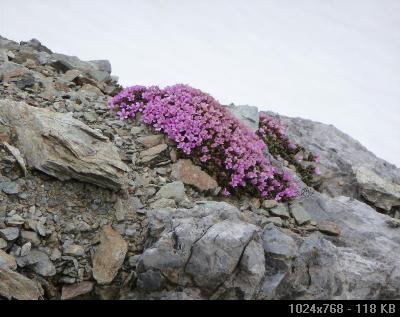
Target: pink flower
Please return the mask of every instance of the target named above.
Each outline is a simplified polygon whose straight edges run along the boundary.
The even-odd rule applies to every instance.
[[[257,196],[280,199],[292,197],[292,180],[274,168],[266,158],[264,154],[266,147],[260,136],[254,133],[209,95],[199,90],[182,84],[161,88],[154,86],[150,87],[134,86],[125,89],[111,99],[109,103],[109,108],[115,110],[122,120],[135,117],[138,112],[142,113],[141,121],[166,135],[175,142],[177,149],[187,156],[197,155],[203,167],[224,172],[217,174],[217,180],[224,185],[223,195],[239,192],[258,192]],[[265,124],[260,133],[269,133],[272,128],[280,138],[285,138],[283,126],[277,123],[268,116],[262,116],[261,120]]]

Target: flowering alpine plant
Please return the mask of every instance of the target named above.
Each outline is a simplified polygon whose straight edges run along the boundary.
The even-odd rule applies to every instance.
[[[320,163],[320,156],[310,153],[306,153],[306,150],[302,147],[290,141],[281,123],[271,116],[267,115],[264,113],[260,113],[259,128],[257,132],[258,136],[265,142],[272,156],[279,160],[285,160],[295,166],[296,170],[300,175],[304,183],[311,186],[313,182],[313,175],[320,175],[320,169],[312,164],[314,163],[308,164],[306,162]]]
[[[109,108],[116,110],[121,119],[135,118],[139,112],[141,122],[165,134],[176,143],[177,148],[182,156],[189,157],[216,178],[222,189],[223,196],[246,194],[279,201],[294,198],[297,194],[297,188],[287,172],[281,172],[268,161],[264,154],[266,147],[265,143],[253,132],[237,119],[232,114],[210,95],[187,85],[179,84],[162,89],[156,86],[149,87],[137,86],[126,88],[109,101]]]

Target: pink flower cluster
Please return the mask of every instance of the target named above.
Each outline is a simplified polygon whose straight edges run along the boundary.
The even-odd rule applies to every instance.
[[[116,109],[120,119],[135,118],[137,113],[141,113],[141,121],[166,135],[175,142],[177,147],[183,155],[190,156],[196,162],[202,165],[208,172],[216,177],[219,183],[223,188],[222,193],[225,195],[246,193],[278,201],[295,197],[297,193],[296,187],[288,174],[279,172],[265,157],[264,152],[266,145],[259,137],[238,120],[225,108],[220,105],[214,98],[200,90],[182,84],[161,88],[154,86],[150,87],[136,86],[125,89],[111,99],[109,103],[109,108]]]
[[[300,175],[305,183],[309,184],[312,179],[312,174],[316,174],[318,175],[321,173],[319,168],[312,165],[304,168],[301,164],[302,161],[318,163],[320,162],[320,156],[310,153],[306,153],[304,148],[290,141],[282,124],[277,120],[271,116],[267,115],[264,113],[260,113],[260,119],[259,128],[257,132],[258,136],[267,144],[271,154],[279,160],[285,159],[291,164],[295,165],[297,171]]]

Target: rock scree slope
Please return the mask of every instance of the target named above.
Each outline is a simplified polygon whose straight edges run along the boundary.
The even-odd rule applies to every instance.
[[[122,90],[108,60],[82,61],[76,57],[55,53],[36,40],[19,43],[0,37],[0,299],[342,299],[400,299],[400,169],[378,158],[359,143],[332,126],[299,118],[290,118],[272,113],[286,127],[289,137],[307,150],[320,155],[320,172],[315,188],[307,187],[286,162],[276,160],[266,153],[273,164],[291,173],[299,188],[299,196],[290,202],[280,203],[248,197],[221,197],[218,185],[210,175],[181,156],[171,141],[138,121],[119,121],[107,106],[108,99]],[[228,105],[228,109],[255,132],[259,120],[257,107]]]

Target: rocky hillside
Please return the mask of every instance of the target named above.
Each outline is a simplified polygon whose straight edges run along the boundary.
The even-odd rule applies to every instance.
[[[217,182],[188,159],[182,159],[171,141],[135,121],[119,121],[107,107],[107,101],[121,90],[116,77],[111,76],[111,64],[105,60],[84,62],[75,57],[54,53],[36,40],[18,43],[0,37],[0,299],[61,299],[84,298],[113,299],[400,299],[400,170],[377,157],[353,139],[331,126],[298,118],[289,118],[274,114],[286,127],[291,138],[306,149],[321,155],[320,172],[315,188],[307,187],[286,162],[271,161],[288,170],[297,181],[301,195],[289,203],[246,198],[222,197]],[[258,110],[254,107],[229,105],[231,112],[252,128],[258,128]]]

